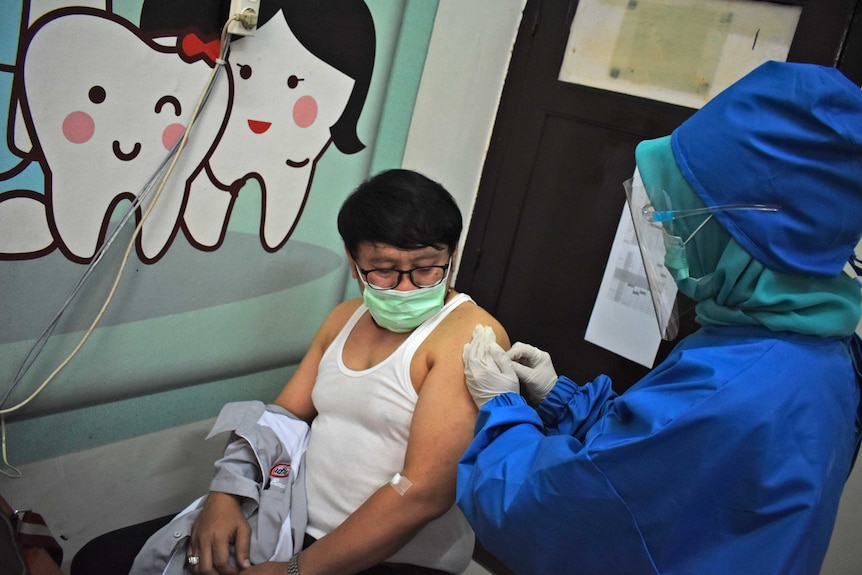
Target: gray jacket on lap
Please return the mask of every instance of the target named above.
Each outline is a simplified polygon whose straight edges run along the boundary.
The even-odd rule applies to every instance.
[[[215,463],[215,474],[209,489],[244,497],[241,507],[251,529],[250,558],[253,564],[269,561],[287,561],[296,549],[301,549],[307,518],[303,458],[308,439],[308,425],[281,407],[256,401],[228,403],[221,411],[207,439],[227,431],[232,432],[224,456]],[[191,529],[204,504],[206,496],[201,496],[149,539],[137,556],[129,575],[185,575],[186,546]]]

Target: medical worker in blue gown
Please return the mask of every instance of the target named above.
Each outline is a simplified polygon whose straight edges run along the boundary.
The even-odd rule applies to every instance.
[[[717,96],[668,137],[642,142],[636,149],[637,175],[630,186],[645,188],[645,204],[629,203],[633,216],[663,227],[666,265],[681,291],[695,300],[699,331],[681,341],[665,361],[623,394],[616,394],[607,375],[581,385],[557,374],[547,353],[520,342],[505,352],[479,327],[464,351],[468,385],[480,409],[474,440],[459,463],[457,500],[483,545],[520,575],[607,574],[817,575],[830,539],[842,490],[858,449],[860,433],[859,340],[853,334],[860,317],[860,288],[843,270],[862,234],[862,91],[837,70],[811,65],[767,62]],[[517,394],[519,379],[526,398]]]

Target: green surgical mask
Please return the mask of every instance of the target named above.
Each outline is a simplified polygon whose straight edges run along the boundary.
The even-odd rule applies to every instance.
[[[443,307],[445,297],[448,290],[448,277],[436,286],[405,291],[390,289],[381,290],[369,287],[360,272],[359,276],[364,285],[363,300],[374,320],[380,327],[396,333],[403,333],[411,331],[431,317]]]
[[[679,236],[673,235],[663,228],[663,235],[665,250],[665,256],[664,260],[665,266],[670,272],[676,281],[678,283],[690,277],[689,266],[686,251],[686,246],[712,217],[710,213],[705,220],[684,240]]]

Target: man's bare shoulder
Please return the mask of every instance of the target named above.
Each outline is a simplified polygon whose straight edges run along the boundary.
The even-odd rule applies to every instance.
[[[345,321],[363,302],[362,297],[356,297],[344,301],[338,304],[330,313],[330,318],[335,317],[344,317]]]
[[[440,344],[448,348],[455,348],[459,350],[472,339],[474,329],[478,325],[488,325],[494,330],[497,341],[506,350],[511,345],[505,329],[495,317],[473,301],[467,301],[458,306],[449,314],[435,331],[435,336],[439,336]]]
[[[431,387],[462,388],[464,384],[464,367],[462,358],[464,346],[472,340],[473,333],[477,325],[489,325],[494,331],[498,344],[505,349],[510,348],[510,341],[504,328],[490,313],[472,301],[465,301],[447,315],[422,344],[413,360],[420,360],[428,371],[422,374],[413,371],[414,381],[420,381],[423,389],[433,374],[438,374],[433,379],[436,383]],[[468,394],[465,399],[472,404]]]
[[[362,303],[362,298],[352,298],[338,304],[330,313],[324,321],[319,330],[319,334],[324,340],[326,346],[342,329],[352,315]]]

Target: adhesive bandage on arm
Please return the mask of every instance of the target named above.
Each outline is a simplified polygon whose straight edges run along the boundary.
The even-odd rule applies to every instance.
[[[399,473],[395,473],[389,483],[399,494],[399,495],[403,496],[408,489],[412,486],[412,482],[408,479]]]

